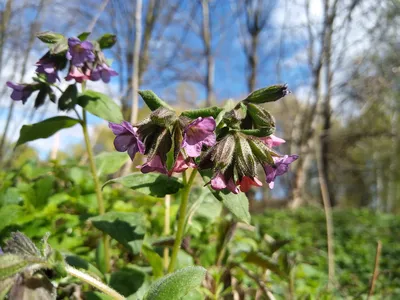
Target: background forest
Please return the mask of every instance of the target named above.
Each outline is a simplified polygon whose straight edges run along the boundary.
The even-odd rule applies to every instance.
[[[49,244],[56,249],[84,257],[105,275],[98,254],[101,248],[98,244],[99,232],[86,220],[97,212],[93,181],[89,179],[88,158],[81,131],[75,127],[60,131],[48,139],[42,139],[15,148],[21,126],[61,114],[49,101],[36,110],[32,100],[24,104],[11,100],[5,81],[25,82],[34,74],[36,61],[46,47],[35,39],[38,32],[49,30],[70,36],[89,31],[95,39],[108,32],[119,37],[114,47],[104,51],[118,74],[108,85],[90,81],[87,86],[107,94],[119,105],[126,120],[136,123],[148,115],[149,110],[138,97],[137,90],[153,90],[178,112],[213,105],[230,107],[256,89],[277,83],[288,84],[291,94],[272,104],[263,105],[276,117],[276,135],[287,140],[278,150],[300,155],[287,174],[278,179],[272,191],[266,185],[247,193],[252,219],[250,225],[235,225],[236,234],[225,242],[220,242],[233,226],[220,204],[209,201],[200,188],[192,193],[192,203],[200,196],[205,199],[193,218],[185,251],[179,257],[179,266],[198,264],[205,267],[213,279],[191,294],[192,299],[271,299],[270,291],[276,299],[366,299],[372,288],[375,299],[398,299],[400,295],[400,247],[398,243],[400,202],[400,31],[400,2],[396,0],[226,0],[86,0],[0,0],[0,246],[18,229],[37,242],[50,230]],[[165,230],[165,200],[116,187],[103,189],[108,211],[133,212],[145,217],[152,236],[169,236],[171,232]],[[88,127],[102,182],[135,171],[143,158],[137,157],[131,164],[125,154],[117,163],[119,170],[102,165],[101,154],[114,151],[113,134],[104,120],[90,114]],[[234,256],[250,249],[262,250],[267,258],[248,258],[249,267],[242,266],[229,275],[237,280],[227,286],[223,271],[219,274],[223,255]],[[146,270],[132,267],[124,278],[136,278],[134,287],[120,283],[120,278],[114,278],[114,288],[125,296],[136,293],[147,279]],[[101,297],[84,286],[64,281],[62,292],[58,291],[60,299]],[[142,265],[132,252],[123,256],[114,240],[113,268],[118,269],[126,263]],[[179,206],[172,198],[170,221],[173,228]],[[256,279],[260,267],[265,277]],[[378,277],[373,281],[374,264]],[[240,264],[232,261],[232,269]],[[154,245],[161,257],[163,252]]]

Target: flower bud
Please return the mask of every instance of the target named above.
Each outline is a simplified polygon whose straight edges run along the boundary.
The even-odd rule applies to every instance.
[[[271,128],[275,128],[275,121],[272,115],[265,109],[259,105],[256,105],[252,103],[247,103],[247,109],[248,113],[252,120],[255,127],[258,128],[268,129]]]
[[[287,85],[274,85],[269,87],[268,87],[257,90],[251,93],[245,100],[245,101],[253,103],[261,103],[272,102],[278,100],[286,95],[290,93],[291,92],[287,89]]]
[[[153,111],[150,115],[150,120],[155,124],[165,127],[170,127],[177,119],[176,113],[173,111],[169,109],[162,107],[161,107]]]
[[[235,164],[239,179],[240,180],[243,176],[254,177],[256,176],[256,161],[251,148],[247,140],[246,136],[238,133],[235,136]]]

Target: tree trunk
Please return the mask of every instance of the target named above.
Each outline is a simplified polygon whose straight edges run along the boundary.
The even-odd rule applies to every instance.
[[[207,97],[206,100],[206,106],[212,106],[214,102],[214,93],[213,89],[214,79],[214,61],[211,46],[211,35],[209,13],[209,5],[208,0],[201,0],[203,21],[202,24],[202,34],[204,49],[204,53],[206,61],[206,69],[205,84]]]

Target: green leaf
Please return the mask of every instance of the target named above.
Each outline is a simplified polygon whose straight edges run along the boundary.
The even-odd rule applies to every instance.
[[[43,105],[47,96],[47,88],[46,86],[42,86],[39,91],[39,93],[38,93],[34,103],[34,108],[36,108],[36,109]]]
[[[125,153],[119,152],[105,152],[101,153],[95,157],[95,161],[97,170],[97,176],[112,174],[116,172],[129,160],[129,156]]]
[[[35,36],[43,42],[49,44],[54,44],[61,41],[65,39],[65,37],[61,34],[49,31],[44,31],[46,32],[41,32],[37,34]]]
[[[139,93],[142,98],[146,104],[149,108],[149,109],[153,111],[161,107],[164,107],[172,110],[172,107],[170,106],[164,101],[157,96],[153,91],[149,90],[145,90],[143,91],[139,91]]]
[[[176,178],[161,174],[150,173],[146,174],[138,173],[134,173],[123,177],[112,179],[104,183],[103,188],[108,185],[112,183],[119,183],[126,187],[127,187],[141,193],[155,197],[163,197],[168,194],[174,194],[178,192],[184,185]]]
[[[224,205],[238,220],[248,224],[250,224],[251,217],[249,211],[249,202],[247,196],[243,193],[235,194],[225,190],[219,191],[214,190],[209,187],[210,190],[214,197],[223,203]],[[199,172],[202,175],[204,182],[208,183],[211,179],[211,174],[209,170],[204,170]]]
[[[154,277],[157,278],[162,276],[163,274],[163,259],[149,246],[145,244],[144,243],[141,250],[144,256],[152,267]]]
[[[98,243],[96,250],[95,255],[96,264],[99,269],[103,274],[107,273],[107,264],[104,248],[104,244],[102,240],[99,240]]]
[[[123,245],[134,254],[138,254],[140,251],[145,233],[145,223],[146,221],[144,215],[139,213],[111,212],[105,213],[107,214],[94,217],[90,219],[93,225],[98,229],[106,233],[119,242]]]
[[[116,43],[117,39],[116,35],[108,33],[106,33],[97,40],[101,49],[106,49],[110,48]]]
[[[118,105],[110,98],[106,95],[101,93],[90,90],[88,90],[78,96],[78,104],[86,110],[91,113],[107,121],[119,124],[123,121],[123,116],[121,111]]]
[[[261,267],[265,269],[267,269],[275,273],[280,276],[284,277],[286,276],[282,270],[280,268],[277,262],[276,262],[267,256],[259,252],[249,252],[245,259],[245,262],[254,264]]]
[[[253,129],[249,129],[237,130],[237,131],[242,133],[248,135],[259,137],[265,137],[270,135],[274,133],[275,131],[275,127],[272,127],[270,128]]]
[[[18,205],[5,205],[7,206],[3,206],[0,210],[0,231],[7,227],[7,226],[18,223],[19,218],[20,218],[25,215],[23,214],[25,213],[23,207],[22,207]]]
[[[58,101],[58,108],[61,110],[68,110],[73,109],[75,105],[77,102],[77,98],[78,92],[76,84],[70,84],[64,92],[60,97]]]
[[[212,116],[215,120],[218,116],[224,109],[216,106],[211,107],[186,111],[182,112],[181,115],[192,119],[195,119],[199,117],[207,117]]]
[[[101,279],[103,276],[102,272],[96,268],[96,267],[80,257],[75,255],[67,255],[65,258],[66,263],[78,269],[82,269],[84,270],[92,276],[97,277]]]
[[[122,268],[122,269],[112,273],[110,278],[109,285],[114,289],[126,297],[138,291],[140,287],[141,287],[145,280],[145,273],[139,269],[133,268]]]
[[[98,292],[94,291],[84,292],[85,298],[87,300],[113,300],[114,298],[105,294]]]
[[[16,146],[18,146],[27,142],[43,138],[47,138],[51,136],[58,131],[62,129],[71,127],[79,123],[79,120],[65,116],[59,116],[50,118],[35,124],[27,125],[23,125],[20,131],[20,135],[18,140]]]
[[[288,94],[289,92],[287,88],[287,85],[275,85],[268,87],[257,90],[251,93],[244,101],[246,101],[254,103],[263,103],[270,102],[278,100]]]
[[[80,34],[76,37],[79,39],[79,40],[84,41],[86,40],[91,33],[92,32],[84,32]]]
[[[29,268],[37,269],[37,267],[44,266],[44,260],[38,257],[28,256],[23,256],[16,254],[6,253],[1,255],[0,256],[0,280],[3,280],[7,278],[23,271]]]
[[[163,277],[158,280],[151,285],[149,290],[144,297],[143,300],[177,300],[182,299],[186,295],[192,290],[200,286],[206,274],[206,270],[201,267],[198,266],[194,267],[188,267],[177,271],[173,273]]]

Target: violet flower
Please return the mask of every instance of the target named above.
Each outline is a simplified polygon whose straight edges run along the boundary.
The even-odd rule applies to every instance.
[[[262,186],[262,182],[257,178],[255,177],[243,176],[240,182],[237,183],[240,185],[240,190],[243,192],[248,192],[251,188],[253,186],[260,187]]]
[[[58,74],[57,73],[57,69],[55,63],[50,61],[45,61],[39,60],[36,64],[37,68],[36,69],[36,73],[46,75],[47,82],[51,83],[55,83],[57,79],[59,80]]]
[[[209,146],[213,146],[216,142],[216,137],[214,131],[216,127],[215,121],[212,117],[208,117],[204,118],[200,117],[190,123],[184,128],[183,137],[182,148],[184,148],[186,153],[189,157],[196,157],[200,156],[203,145]]]
[[[116,71],[111,68],[105,63],[99,65],[94,69],[92,71],[90,78],[90,80],[94,81],[98,81],[101,78],[103,82],[108,83],[110,80],[111,76],[117,76],[118,74]]]
[[[162,174],[166,174],[168,173],[166,168],[159,155],[156,155],[152,158],[154,159],[149,160],[144,164],[140,166],[137,167],[140,168],[142,173],[158,172]]]
[[[261,139],[269,148],[276,147],[286,142],[285,140],[276,136],[272,134],[269,136],[261,138]]]
[[[220,172],[219,172],[211,179],[210,184],[211,182],[211,187],[215,190],[221,190],[226,188],[235,194],[239,194],[239,190],[235,184],[232,177],[227,180],[224,175]]]
[[[282,157],[273,157],[275,165],[274,166],[268,165],[264,165],[264,169],[266,176],[266,181],[269,185],[269,186],[272,190],[274,186],[274,181],[276,177],[282,175],[288,171],[289,165],[293,162],[298,159],[299,155],[285,155]]]
[[[14,90],[13,91],[11,94],[11,99],[17,101],[23,100],[22,101],[24,105],[25,103],[30,96],[34,90],[32,86],[33,85],[20,84],[16,84],[12,82],[8,81],[7,81],[6,85]]]
[[[93,45],[91,42],[87,41],[81,41],[77,38],[69,38],[68,41],[68,50],[66,54],[66,58],[72,62],[70,63],[74,66],[81,67],[83,66],[85,62],[93,62],[95,59],[95,55],[93,52]]]
[[[145,147],[143,143],[139,138],[137,132],[137,128],[132,126],[129,122],[123,121],[121,124],[109,123],[109,127],[113,132],[116,136],[114,143],[115,149],[120,152],[127,152],[131,159],[133,160],[137,152],[144,154],[145,150]]]

